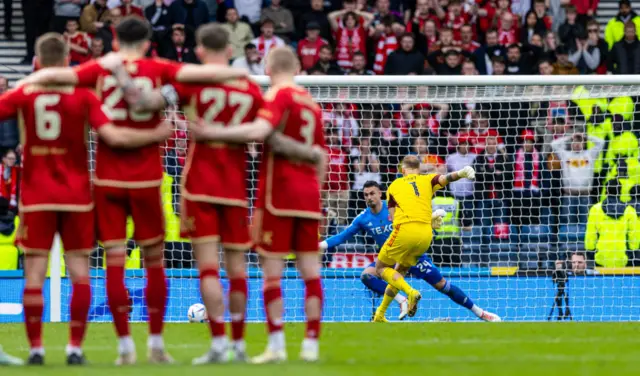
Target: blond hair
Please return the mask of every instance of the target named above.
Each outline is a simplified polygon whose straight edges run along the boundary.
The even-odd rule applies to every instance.
[[[283,46],[281,47],[276,47],[271,49],[267,57],[267,61],[266,65],[271,74],[286,73],[297,74],[300,68],[299,60],[293,50],[287,46]]]

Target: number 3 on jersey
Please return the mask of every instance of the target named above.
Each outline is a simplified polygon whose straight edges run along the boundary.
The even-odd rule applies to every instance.
[[[302,109],[300,112],[300,116],[303,122],[303,124],[300,130],[300,133],[304,140],[306,146],[311,146],[314,141],[314,136],[316,124],[316,120],[313,112],[307,109]]]

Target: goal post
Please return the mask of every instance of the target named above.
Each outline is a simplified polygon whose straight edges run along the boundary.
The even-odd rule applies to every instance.
[[[446,173],[470,163],[477,169],[476,182],[454,182],[435,198],[432,206],[446,209],[445,226],[435,234],[433,246],[427,251],[444,276],[460,287],[475,303],[511,321],[537,321],[558,318],[557,296],[562,290],[560,319],[570,318],[564,308],[567,301],[573,321],[623,321],[640,319],[640,255],[637,248],[640,235],[638,192],[640,169],[638,158],[640,75],[576,76],[298,76],[295,81],[309,90],[323,110],[323,118],[330,159],[330,169],[322,200],[327,220],[320,241],[345,229],[367,205],[362,195],[364,182],[377,181],[384,189],[400,174],[399,163],[409,153],[420,157],[423,173]],[[189,305],[202,302],[190,244],[177,233],[180,210],[179,182],[187,145],[186,123],[177,110],[166,114],[176,127],[176,137],[165,145],[166,179],[163,188],[168,231],[166,252],[169,282],[168,321],[184,322]],[[366,289],[360,280],[362,270],[375,260],[377,250],[368,234],[390,230],[376,223],[364,223],[364,229],[347,242],[324,253],[322,274],[325,291],[324,320],[329,321],[369,321],[380,298]],[[421,280],[410,278],[409,282],[424,295],[415,321],[472,321],[475,317]],[[290,259],[283,284],[287,321],[304,321],[304,287]],[[259,263],[256,254],[248,254],[249,300],[247,315],[249,321],[264,321]],[[143,269],[133,259],[127,272],[127,286],[133,302],[132,321],[145,321]],[[109,321],[101,260],[92,262],[94,297],[90,318],[94,321]],[[255,196],[261,147],[250,144],[247,154],[248,196]],[[63,276],[54,296],[62,321],[68,320],[70,282]],[[265,89],[269,88],[269,77],[253,77]],[[399,307],[394,302],[387,317],[395,320]],[[131,257],[139,255],[132,243]],[[59,269],[52,268],[52,282]]]

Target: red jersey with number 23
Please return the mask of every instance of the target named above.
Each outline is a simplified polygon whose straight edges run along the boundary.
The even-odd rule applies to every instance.
[[[22,127],[23,159],[23,173],[21,182],[20,211],[24,212],[47,211],[70,211],[83,212],[90,211],[93,207],[90,178],[87,161],[88,153],[86,145],[87,133],[87,121],[93,129],[97,129],[109,123],[109,119],[101,109],[101,103],[95,94],[89,89],[70,87],[47,87],[32,85],[26,85],[7,92],[0,97],[0,119],[17,118]]]
[[[315,167],[311,164],[289,159],[273,153],[268,145],[265,145],[261,167],[257,202],[256,207],[265,209],[275,216],[308,218],[321,219],[320,188]],[[294,85],[273,86],[264,96],[265,102],[263,107],[258,113],[258,117],[268,121],[275,130],[309,146],[316,145],[325,148],[321,109],[306,90]]]
[[[115,186],[127,188],[140,188],[161,185],[163,175],[162,158],[160,144],[153,144],[134,149],[113,149],[100,140],[98,144],[95,184],[103,186]],[[96,61],[91,61],[75,68],[79,86],[95,88],[102,101],[104,110],[112,118],[114,125],[140,129],[155,128],[162,120],[162,112],[135,112],[129,109],[115,78]],[[168,83],[174,82],[181,65],[162,59],[150,59],[144,58],[125,62],[125,66],[132,78],[135,85],[146,90],[151,90],[159,88]]]
[[[248,206],[246,198],[246,148],[244,144],[232,144],[217,142],[192,142],[190,145],[184,175],[182,195],[188,200],[244,207]],[[254,120],[262,104],[261,87],[249,79],[241,79],[214,85],[174,85],[179,96],[185,113],[191,122],[201,118],[211,125],[237,125]]]

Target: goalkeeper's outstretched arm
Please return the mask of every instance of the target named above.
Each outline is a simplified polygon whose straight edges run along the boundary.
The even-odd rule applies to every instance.
[[[449,173],[445,175],[440,175],[438,180],[438,184],[443,187],[450,183],[461,179],[466,178],[470,180],[475,180],[475,171],[472,166],[467,166],[462,169],[458,171]]]
[[[347,228],[341,232],[333,236],[328,238],[324,241],[320,242],[319,246],[320,250],[324,251],[329,248],[333,248],[350,240],[357,234],[361,231],[361,225],[360,216],[357,216]]]

